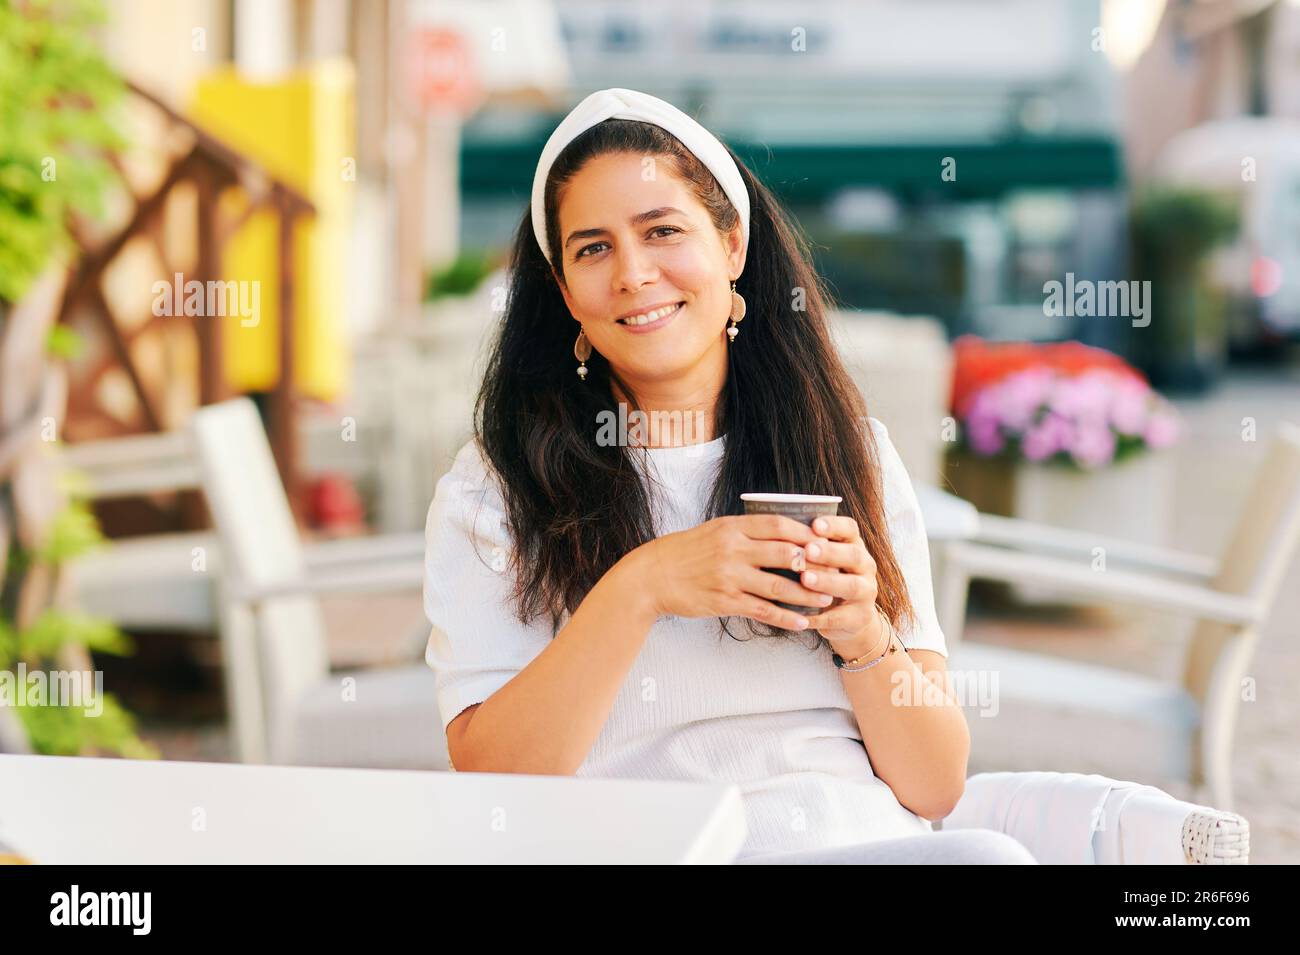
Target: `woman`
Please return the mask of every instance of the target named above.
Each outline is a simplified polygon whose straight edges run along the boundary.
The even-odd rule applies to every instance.
[[[749,835],[737,861],[1034,861],[1016,840],[987,830],[933,832],[963,791],[970,739],[961,707],[943,690],[946,650],[934,613],[925,539],[914,491],[883,424],[869,417],[827,334],[825,298],[802,241],[767,190],[724,145],[674,106],[637,91],[610,89],[591,94],[555,129],[539,160],[530,207],[515,237],[505,313],[476,404],[475,432],[437,488],[427,521],[425,606],[434,628],[427,649],[453,766],[472,771],[731,781],[744,795]],[[839,514],[808,526],[784,516],[744,514],[739,494],[750,490],[841,495]],[[776,603],[825,608],[805,617]],[[896,687],[925,705],[897,705]],[[800,571],[797,581],[771,572],[771,567]]]

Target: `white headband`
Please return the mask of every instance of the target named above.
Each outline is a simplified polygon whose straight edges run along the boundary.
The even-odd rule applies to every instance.
[[[592,93],[580,102],[555,129],[544,146],[535,172],[531,199],[532,225],[537,242],[544,255],[553,263],[547,241],[544,202],[545,184],[552,164],[566,146],[579,135],[596,124],[610,118],[638,120],[661,127],[673,135],[711,171],[737,211],[741,221],[744,246],[748,248],[750,209],[748,193],[737,166],[721,142],[694,119],[662,99],[637,91],[620,88],[609,88]]]

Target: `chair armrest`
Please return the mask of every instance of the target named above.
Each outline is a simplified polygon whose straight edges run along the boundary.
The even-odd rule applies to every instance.
[[[916,482],[914,488],[928,540],[934,542],[958,539],[970,539],[977,536],[982,516],[972,503],[933,485]]]
[[[1199,806],[1188,815],[1184,824],[1182,836],[1182,847],[1189,864],[1200,865],[1249,864],[1249,822],[1243,817],[1235,813]]]
[[[422,563],[426,541],[422,532],[403,533],[305,542],[303,547],[304,559],[310,573],[341,565],[358,565],[378,561],[416,561]]]
[[[995,580],[1011,583],[1044,585],[1066,590],[1078,598],[1114,601],[1235,625],[1253,625],[1264,619],[1264,607],[1255,599],[1224,593],[1199,584],[1172,580],[1133,570],[1121,569],[1094,570],[1087,563],[1037,554],[1028,554],[982,544],[954,541],[947,546],[948,567],[971,578]]]
[[[300,595],[418,590],[423,586],[424,564],[424,541],[422,533],[410,533],[317,542],[304,547],[305,573],[270,582],[253,583],[233,580],[226,585],[225,594],[228,599],[241,603],[255,604],[277,597]]]
[[[1072,530],[1016,519],[980,513],[978,529],[974,536],[975,542],[1039,551],[1059,553],[1063,555],[1090,556],[1094,548],[1104,547],[1107,560],[1205,580],[1217,573],[1218,562],[1213,558]]]
[[[940,831],[980,828],[1003,832],[1016,838],[1043,864],[1247,864],[1249,859],[1249,821],[1235,814],[1179,800],[1156,787],[1090,773],[1039,771],[996,771],[971,775],[957,807],[935,826]]]

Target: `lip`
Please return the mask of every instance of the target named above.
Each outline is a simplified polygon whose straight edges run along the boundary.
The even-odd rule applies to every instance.
[[[672,322],[684,309],[685,305],[683,301],[675,311],[653,322],[636,326],[627,325],[617,321],[614,323],[626,331],[636,334],[650,333],[664,327]],[[653,310],[674,303],[666,302],[661,305],[654,306],[629,313],[633,315]]]
[[[669,305],[677,304],[680,300],[666,300],[661,302],[648,305],[637,308],[624,313],[616,317],[616,322],[634,315],[642,314]]]

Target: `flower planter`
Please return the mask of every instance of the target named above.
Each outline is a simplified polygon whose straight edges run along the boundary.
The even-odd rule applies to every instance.
[[[975,504],[979,511],[1154,546],[1167,546],[1173,519],[1174,456],[1167,450],[1151,450],[1095,470],[1083,471],[1060,465],[981,457],[967,450],[953,450],[947,457],[945,473],[955,493]],[[1048,595],[1037,587],[1017,585],[1011,591],[1016,598],[1031,603],[1043,600]]]

